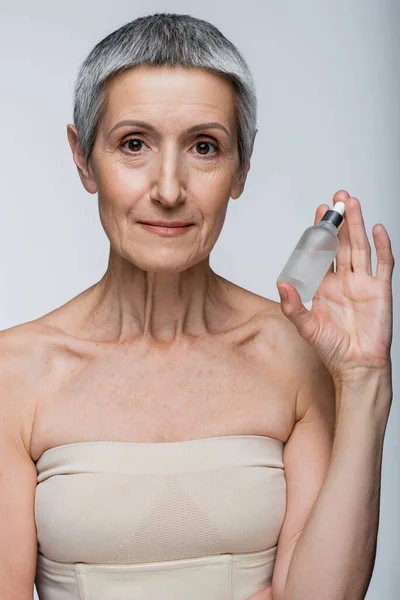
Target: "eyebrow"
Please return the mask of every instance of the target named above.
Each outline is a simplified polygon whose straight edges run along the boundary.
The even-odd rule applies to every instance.
[[[126,126],[133,126],[140,127],[146,129],[150,131],[157,132],[156,128],[149,123],[144,121],[136,120],[124,120],[113,126],[108,135],[109,136],[118,128]],[[230,137],[229,131],[221,124],[217,122],[209,122],[192,126],[187,130],[187,134],[205,129],[218,129],[223,131]]]

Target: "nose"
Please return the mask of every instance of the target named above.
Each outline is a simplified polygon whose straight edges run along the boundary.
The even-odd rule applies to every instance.
[[[186,195],[183,177],[185,170],[182,158],[177,151],[171,148],[159,152],[159,158],[155,166],[156,171],[153,184],[151,189],[150,196],[153,201],[162,204],[165,208],[170,208],[185,202]]]

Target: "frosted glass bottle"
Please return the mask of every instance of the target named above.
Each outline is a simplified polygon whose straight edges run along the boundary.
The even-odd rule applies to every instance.
[[[305,230],[276,281],[285,281],[291,284],[298,292],[304,304],[311,301],[338,252],[340,245],[338,237],[338,228],[343,219],[345,204],[337,201],[333,208],[327,211],[318,224],[310,227]]]

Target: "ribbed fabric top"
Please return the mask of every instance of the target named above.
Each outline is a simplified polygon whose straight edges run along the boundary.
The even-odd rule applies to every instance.
[[[91,589],[96,590],[96,600],[102,600],[99,571],[93,576],[93,569],[101,568],[101,574],[124,570],[123,580],[126,587],[130,575],[134,587],[140,569],[157,564],[173,573],[174,585],[188,586],[181,577],[180,567],[187,561],[226,556],[241,558],[274,559],[276,546],[286,509],[286,483],[282,458],[283,442],[272,437],[249,435],[237,435],[162,443],[100,441],[72,443],[55,447],[44,452],[36,463],[38,473],[35,503],[35,513],[38,543],[37,587],[41,600],[58,600],[57,589],[63,588],[62,600],[92,600],[87,583],[86,565],[91,568]],[[61,587],[61,573],[75,572],[74,581],[82,579],[79,595],[71,578],[70,591],[65,581]],[[249,587],[257,571],[246,570]],[[119,590],[116,578],[110,593]],[[126,600],[122,588],[117,600]],[[146,580],[143,572],[140,580],[142,586]],[[177,587],[175,599],[180,600]],[[247,585],[243,579],[241,590]]]

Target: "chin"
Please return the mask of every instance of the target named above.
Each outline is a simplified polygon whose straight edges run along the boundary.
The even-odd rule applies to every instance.
[[[201,261],[192,262],[181,260],[177,257],[175,252],[175,256],[167,257],[161,257],[157,261],[154,256],[151,260],[147,261],[143,255],[141,256],[141,260],[130,260],[133,264],[142,270],[151,273],[161,273],[170,274],[183,272],[191,267]]]

